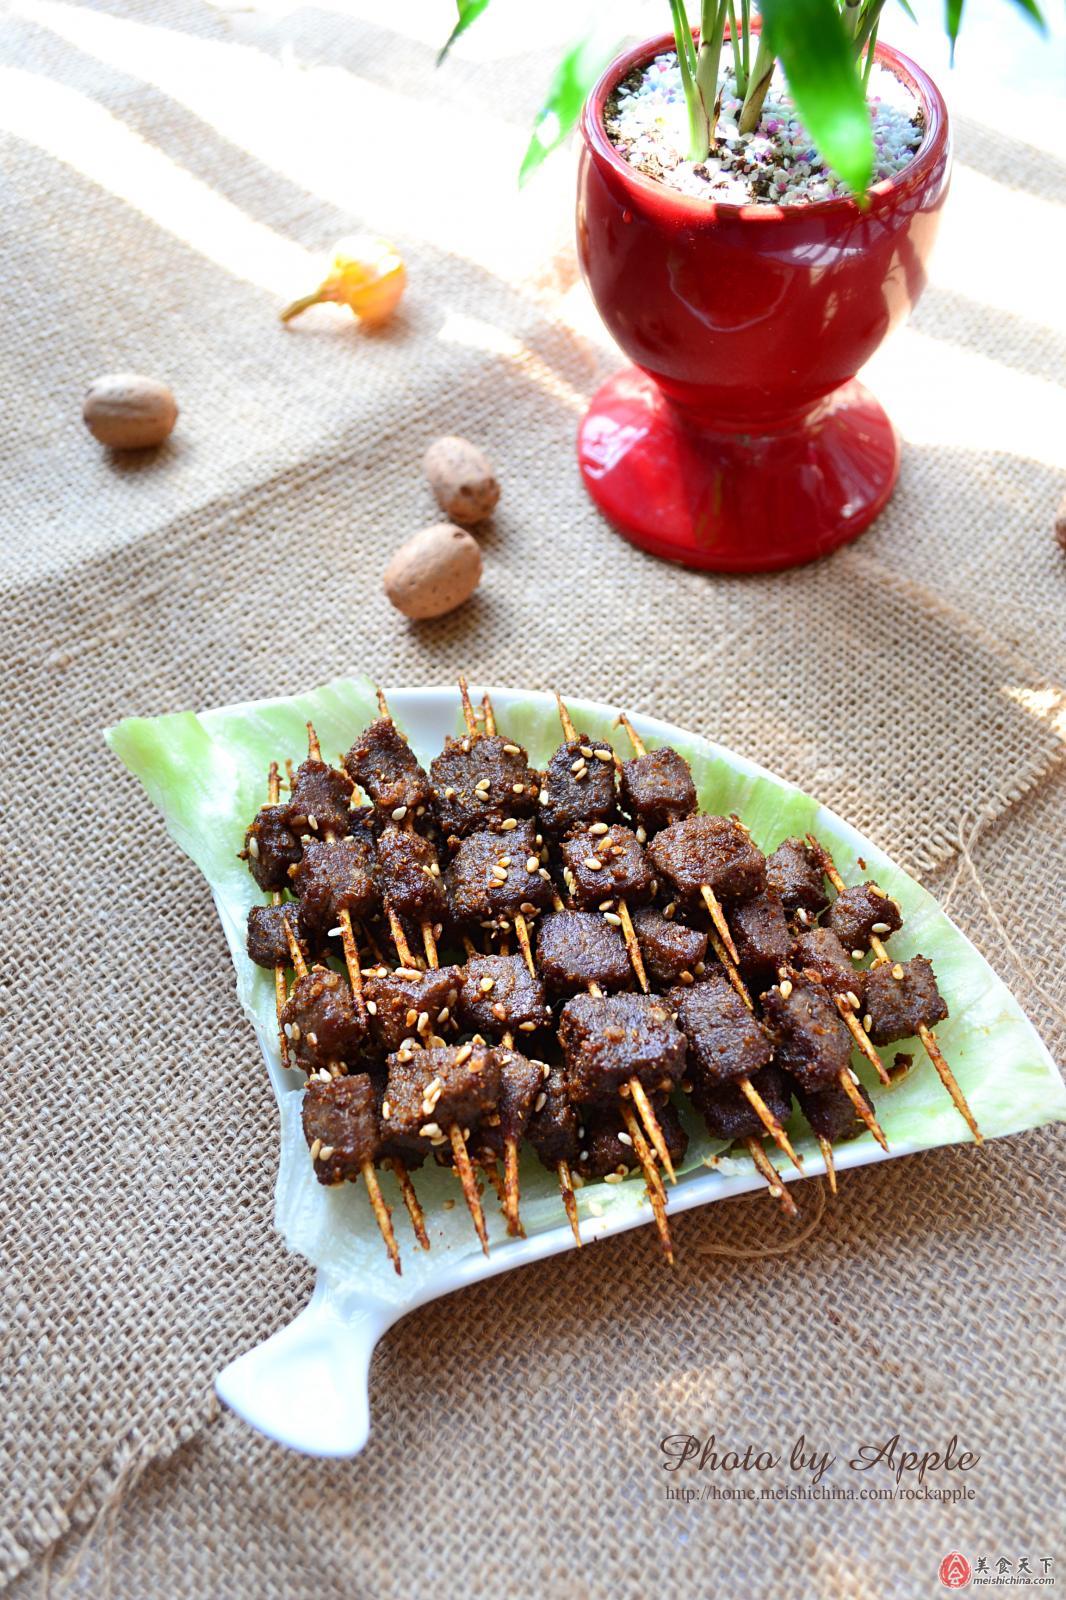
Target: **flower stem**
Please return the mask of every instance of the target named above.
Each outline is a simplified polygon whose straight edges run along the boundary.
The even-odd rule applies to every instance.
[[[310,307],[323,301],[324,297],[319,289],[311,294],[301,297],[284,308],[280,313],[280,320],[287,322]]]
[[[760,121],[763,103],[774,72],[775,58],[764,33],[760,32],[758,47],[739,121],[739,131],[743,133],[754,132]]]
[[[704,161],[710,150],[710,132],[708,120],[696,81],[697,62],[694,41],[684,8],[683,0],[670,0],[678,60],[688,113],[690,137],[690,158],[694,161]]]
[[[718,81],[728,0],[703,0],[701,19],[700,47],[697,66],[696,83],[708,125],[708,151],[714,140],[717,120],[718,94]]]

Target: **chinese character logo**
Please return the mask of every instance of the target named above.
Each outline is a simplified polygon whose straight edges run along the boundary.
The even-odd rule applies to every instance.
[[[969,1584],[972,1574],[972,1569],[968,1560],[958,1551],[951,1551],[941,1562],[938,1574],[940,1583],[947,1589],[961,1589]]]

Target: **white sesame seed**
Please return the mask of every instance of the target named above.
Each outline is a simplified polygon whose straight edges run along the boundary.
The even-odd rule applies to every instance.
[[[450,800],[456,798],[456,791],[454,787],[448,786],[444,791],[446,799]]]
[[[897,963],[892,968],[891,976],[898,981],[904,979],[904,970],[901,964]]]
[[[292,1025],[288,1023],[285,1023],[283,1029],[286,1038],[290,1040],[292,1039]]]
[[[524,791],[524,786],[519,783],[512,784],[512,792],[516,794],[522,794]]]
[[[533,1108],[535,1113],[539,1113],[545,1105],[547,1100],[546,1092],[540,1091],[536,1097]]]
[[[852,1009],[858,1011],[860,1004],[859,997],[852,990],[846,992],[845,997]]]
[[[376,1002],[372,1000],[368,1000],[366,1003],[366,1008],[369,1014],[373,1016],[377,1016],[377,1006]]]
[[[417,1029],[418,1032],[423,1033],[428,1030],[430,1018],[427,1011],[423,1011],[418,1014]]]
[[[439,1126],[436,1122],[426,1122],[419,1128],[419,1136],[434,1139],[438,1137],[441,1133]]]
[[[438,1024],[443,1024],[448,1020],[450,1013],[450,1008],[446,1005],[438,1012],[437,1019]]]
[[[604,1175],[603,1182],[611,1184],[616,1184],[625,1181],[628,1172],[612,1172]]]
[[[254,859],[258,859],[260,855],[260,849],[258,841],[254,836],[250,836],[248,840],[247,847],[249,855]]]
[[[643,825],[638,825],[635,831],[635,837],[641,845],[645,844],[647,840],[647,832]]]
[[[473,1052],[473,1048],[472,1044],[468,1043],[460,1047],[455,1058],[455,1062],[456,1066],[464,1064],[469,1059]]]
[[[299,1042],[301,1035],[301,1030],[298,1023],[293,1023],[291,1026],[290,1039],[295,1042]]]
[[[614,757],[612,751],[597,747],[593,752],[596,758],[602,762],[607,763],[613,762]]]
[[[861,949],[853,949],[851,952],[852,958],[856,960],[862,960],[864,953]]]
[[[318,1158],[322,1161],[327,1161],[333,1156],[335,1147],[328,1145],[322,1145],[320,1149]]]
[[[525,1021],[519,1024],[519,1031],[523,1031],[530,1032],[534,1031],[536,1024],[531,1021]]]
[[[619,1142],[627,1146],[632,1147],[633,1143],[631,1136],[627,1132],[621,1131],[618,1134],[618,1138]]]
[[[513,818],[506,818],[501,824],[501,831],[511,831],[517,827],[517,819]]]
[[[786,979],[780,983],[780,992],[783,998],[788,998],[793,991],[793,987],[792,982]]]
[[[570,770],[574,772],[578,771],[584,764],[583,758],[579,756],[571,763]]]
[[[482,992],[487,993],[491,992],[495,985],[495,981],[492,977],[486,976],[481,979],[479,986]]]
[[[508,868],[511,866],[512,858],[506,854],[498,858],[498,864],[504,868]]]
[[[328,937],[342,937],[342,929],[339,925],[328,930]]]
[[[890,933],[892,931],[889,924],[882,922],[877,922],[872,925],[872,931],[877,934],[881,935]]]
[[[309,1031],[307,1034],[307,1042],[313,1047],[317,1047],[318,1043],[318,1039],[317,1034],[313,1031]]]
[[[531,874],[539,871],[540,867],[540,861],[537,855],[532,855],[526,859],[526,871]]]
[[[593,756],[594,752],[592,747],[586,744],[581,744],[579,748],[582,755],[587,758]]]
[[[583,862],[584,867],[589,870],[596,871],[601,870],[604,864],[602,860],[595,856],[588,856]]]
[[[405,1018],[405,1025],[410,1028],[416,1025],[418,1018],[418,1012],[416,1008],[409,1008],[406,1013]]]
[[[515,744],[509,743],[503,746],[504,753],[505,752],[512,755],[521,755],[521,748]]]
[[[393,822],[402,822],[406,816],[408,809],[406,805],[400,805],[392,811],[391,815]]]
[[[602,836],[608,832],[608,825],[602,821],[594,823],[589,827],[588,831],[591,835]]]
[[[867,1012],[863,1018],[862,1023],[864,1030],[869,1031],[873,1024],[873,1015]]]
[[[386,1098],[382,1104],[381,1113],[383,1119],[388,1119],[391,1114],[391,1104]]]
[[[322,1146],[322,1142],[318,1137],[311,1143],[310,1152],[311,1158],[314,1162],[318,1159]]]
[[[612,926],[619,927],[623,924],[620,916],[613,912],[609,911],[603,913],[605,921]]]
[[[314,815],[309,813],[307,817],[307,822],[312,831],[317,831],[318,827],[318,823],[317,819]]]
[[[483,777],[475,783],[475,791],[484,791],[490,789],[490,779],[487,777]]]

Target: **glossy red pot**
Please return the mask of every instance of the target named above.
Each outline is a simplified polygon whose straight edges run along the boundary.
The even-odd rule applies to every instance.
[[[683,195],[639,173],[621,158],[603,130],[603,111],[610,93],[633,67],[674,46],[666,35],[616,58],[592,93],[583,112],[577,212],[578,251],[584,277],[608,330],[634,364],[601,386],[579,428],[579,459],[584,482],[597,505],[623,534],[654,554],[697,567],[743,571],[787,567],[822,556],[862,532],[887,502],[899,471],[899,445],[888,416],[854,375],[918,298],[948,187],[951,145],[945,104],[932,79],[898,52],[879,46],[877,56],[915,92],[924,110],[926,135],[914,159],[896,177],[873,187],[865,211],[847,197],[793,207],[718,205]]]

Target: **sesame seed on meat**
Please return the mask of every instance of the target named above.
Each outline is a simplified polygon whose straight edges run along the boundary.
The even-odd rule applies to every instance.
[[[370,851],[360,838],[342,838],[327,842],[313,840],[306,846],[303,856],[292,875],[292,887],[300,897],[300,924],[307,932],[321,936],[337,923],[340,912],[345,909],[355,918],[367,917],[376,909],[379,898]]]
[[[792,945],[792,938],[779,893],[769,887],[762,892],[736,904],[730,911],[729,925],[737,951],[740,972],[754,993],[759,993],[777,978],[779,970],[788,960]]]
[[[363,731],[344,758],[344,765],[351,778],[365,791],[382,817],[392,818],[395,811],[403,809],[404,816],[419,814],[420,808],[428,808],[432,801],[432,789],[429,778],[402,735],[389,718],[379,718]]]
[[[605,901],[623,898],[633,907],[650,899],[654,891],[654,880],[644,851],[631,828],[615,823],[605,833],[579,832],[564,840],[560,848],[564,877],[573,905],[582,909],[598,907]]]
[[[469,1044],[459,1046],[395,1052],[387,1057],[388,1082],[386,1091],[387,1115],[383,1112],[383,1130],[390,1138],[405,1144],[437,1146],[446,1143],[451,1126],[475,1129],[483,1117],[495,1111],[499,1094],[500,1072],[498,1053],[491,1048]]]
[[[617,1103],[589,1108],[587,1114],[586,1132],[583,1138],[578,1170],[586,1180],[602,1179],[612,1174],[628,1176],[631,1171],[640,1171],[640,1164]],[[688,1138],[675,1108],[668,1098],[656,1096],[651,1101],[669,1153],[675,1168],[683,1161],[688,1145]]]
[[[820,985],[796,983],[785,993],[781,987],[770,988],[762,998],[765,1022],[775,1042],[775,1061],[796,1079],[802,1088],[818,1088],[839,1079],[840,1073],[849,1067],[852,1048],[852,1037],[837,1012],[832,1000]]]
[[[539,817],[545,831],[558,839],[576,828],[586,828],[595,822],[610,822],[615,813],[616,799],[614,752],[609,743],[580,734],[575,739],[563,743],[553,754],[545,772],[539,800]]]
[[[785,909],[790,915],[802,910],[812,916],[819,914],[829,903],[822,869],[806,841],[794,837],[785,839],[767,859],[767,883],[780,894]]]
[[[507,1032],[531,1033],[551,1025],[552,1015],[541,979],[530,974],[521,954],[506,955],[471,955],[462,969],[462,981],[457,1008],[460,1024],[463,1028],[492,1037]]]
[[[813,975],[833,995],[855,994],[861,1006],[867,974],[863,969],[857,968],[836,934],[828,927],[818,926],[800,934],[792,944],[791,965],[807,976]]]
[[[526,1057],[514,1049],[506,1048],[497,1052],[500,1070],[499,1089],[496,1111],[483,1118],[471,1139],[471,1153],[477,1158],[504,1159],[507,1139],[519,1141],[525,1136],[535,1103],[543,1085],[543,1063]]]
[[[637,908],[633,915],[633,922],[645,968],[651,982],[664,989],[680,982],[692,981],[705,959],[708,940],[707,933],[684,923],[675,916],[667,918],[655,906]]]
[[[376,870],[381,892],[393,910],[417,924],[441,922],[448,910],[436,852],[431,842],[419,834],[389,823],[382,830],[377,843]]]
[[[245,834],[244,848],[241,852],[257,885],[264,891],[281,891],[289,886],[289,869],[300,861],[303,851],[301,840],[290,825],[287,805],[270,804],[261,808]]]
[[[315,967],[297,979],[281,1013],[280,1021],[297,1064],[308,1073],[346,1063],[354,1058],[366,1034],[366,1026],[355,1007],[353,996],[347,981],[331,970],[323,967]]]
[[[536,870],[530,871],[528,865],[531,858],[539,853],[534,822],[524,819],[511,830],[498,832],[484,831],[472,834],[462,840],[445,873],[445,884],[451,916],[458,928],[476,926],[486,921],[507,920],[519,912],[528,916],[550,904],[553,892],[551,883]]]
[[[836,897],[825,916],[823,924],[836,934],[846,951],[867,951],[872,934],[885,937],[902,926],[902,916],[898,903],[872,884],[867,882],[846,889]]]
[[[338,839],[348,834],[350,826],[350,804],[353,785],[348,777],[320,760],[309,758],[300,764],[293,782],[287,813],[290,828],[301,838],[307,834],[324,840],[331,835]]]
[[[462,984],[463,969],[456,966],[446,966],[404,976],[396,972],[388,972],[365,979],[364,992],[369,1018],[370,1035],[377,1049],[385,1054],[397,1051],[406,1039],[416,1039],[422,1044],[442,1035],[454,1017]]]
[[[680,992],[677,1021],[688,1042],[689,1060],[688,1075],[694,1086],[712,1087],[754,1074],[772,1060],[772,1043],[766,1029],[746,1007],[725,977],[713,975],[706,980]]]
[[[289,966],[291,962],[289,942],[286,932],[286,922],[300,943],[299,907],[296,902],[291,901],[276,905],[250,907],[247,922],[247,952],[252,961],[265,968],[275,969]]]
[[[570,1097],[566,1074],[562,1067],[553,1066],[537,1094],[527,1129],[527,1137],[543,1165],[553,1172],[562,1160],[572,1166],[577,1163],[581,1149],[578,1136],[579,1120],[577,1111]]]
[[[380,1135],[375,1091],[369,1076],[361,1073],[329,1080],[310,1079],[305,1090],[302,1111],[302,1121],[305,1139],[311,1150],[314,1171],[319,1182],[327,1186],[357,1180],[365,1163],[377,1161],[380,1151]]]
[[[763,1123],[736,1081],[716,1083],[699,1074],[694,1079],[691,1099],[694,1107],[703,1117],[708,1131],[713,1137],[734,1141],[762,1137],[765,1131]],[[779,1123],[784,1124],[791,1114],[791,1090],[783,1072],[772,1063],[751,1074],[751,1082]]]
[[[624,1085],[635,1076],[647,1091],[670,1090],[684,1072],[686,1053],[685,1040],[662,1000],[655,996],[625,993],[600,997],[579,994],[568,1001],[561,1014],[558,1037],[566,1058],[570,1091],[575,1101],[593,1103],[613,1100]]]
[[[797,1081],[795,1087],[797,1101],[803,1114],[815,1135],[826,1139],[834,1145],[865,1133],[868,1127],[859,1116],[849,1096],[837,1081],[818,1088],[807,1088]],[[861,1097],[872,1113],[874,1104],[864,1086],[860,1082],[855,1085]]]

